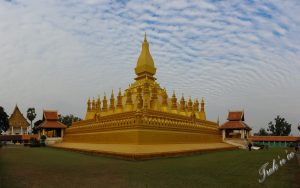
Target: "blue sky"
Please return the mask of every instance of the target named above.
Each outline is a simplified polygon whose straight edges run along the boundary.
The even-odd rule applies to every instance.
[[[198,98],[205,97],[208,120],[216,120],[220,115],[220,121],[225,122],[228,110],[244,110],[246,122],[256,131],[261,127],[266,127],[267,123],[277,115],[285,117],[293,126],[293,135],[300,134],[296,127],[300,120],[300,36],[300,1],[294,0],[284,1],[280,0],[264,1],[159,1],[120,1],[116,3],[102,0],[54,0],[50,1],[30,0],[26,1],[16,0],[1,0],[0,5],[0,73],[1,77],[0,82],[0,103],[10,115],[16,103],[17,103],[25,115],[27,107],[35,107],[40,119],[43,109],[56,109],[62,114],[73,114],[84,118],[87,98],[119,89],[125,89],[135,76],[134,69],[141,48],[144,32],[147,32],[150,49],[156,65],[158,82],[171,93],[174,89],[179,97],[183,92],[186,97]]]

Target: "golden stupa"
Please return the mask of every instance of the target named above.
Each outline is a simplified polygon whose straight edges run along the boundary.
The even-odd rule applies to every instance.
[[[182,94],[179,102],[174,91],[171,97],[168,96],[167,91],[158,84],[155,77],[156,69],[153,59],[150,53],[146,35],[142,44],[142,49],[135,68],[136,77],[135,82],[122,92],[119,88],[116,99],[113,90],[109,99],[109,103],[105,94],[102,101],[98,98],[92,100],[88,99],[85,119],[79,122],[74,122],[70,128],[66,129],[63,143],[56,146],[80,150],[84,150],[108,154],[137,158],[149,157],[159,155],[167,155],[197,151],[221,149],[227,149],[232,147],[222,142],[221,131],[220,133],[218,123],[206,120],[206,116],[204,107],[205,103],[202,97],[200,111],[198,99],[192,100],[190,96],[187,102]]]

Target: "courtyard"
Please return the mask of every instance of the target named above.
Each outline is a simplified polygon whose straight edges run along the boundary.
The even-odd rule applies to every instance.
[[[286,148],[276,148],[267,150],[251,151],[242,150],[222,151],[178,157],[166,158],[159,158],[150,160],[136,161],[131,161],[104,156],[96,155],[45,147],[46,148],[31,148],[20,145],[8,145],[0,149],[0,188],[28,187],[36,188],[40,187],[44,188],[53,187],[57,188],[62,187],[66,188],[87,187],[173,187],[299,187],[300,183],[300,168],[298,164],[297,157],[288,160],[286,164],[281,166],[261,184],[257,182],[261,177],[258,172],[262,165],[269,161],[269,168],[271,168],[273,159],[286,158]]]

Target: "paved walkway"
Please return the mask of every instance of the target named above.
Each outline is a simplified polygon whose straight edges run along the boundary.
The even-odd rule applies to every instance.
[[[177,155],[191,153],[199,153],[211,151],[222,150],[228,150],[237,149],[237,147],[229,144],[223,143],[190,144],[168,144],[146,145],[122,144],[99,144],[77,143],[60,143],[52,146],[53,147],[73,150],[94,153],[112,155],[128,158],[140,159],[160,156],[164,156]]]

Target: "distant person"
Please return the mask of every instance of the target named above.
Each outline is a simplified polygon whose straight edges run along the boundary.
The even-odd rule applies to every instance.
[[[295,146],[295,151],[298,152],[298,143],[296,143]]]
[[[265,147],[268,151],[269,148],[269,145],[265,145]]]
[[[248,147],[249,151],[251,151],[252,145],[252,143],[250,142],[248,142]]]

